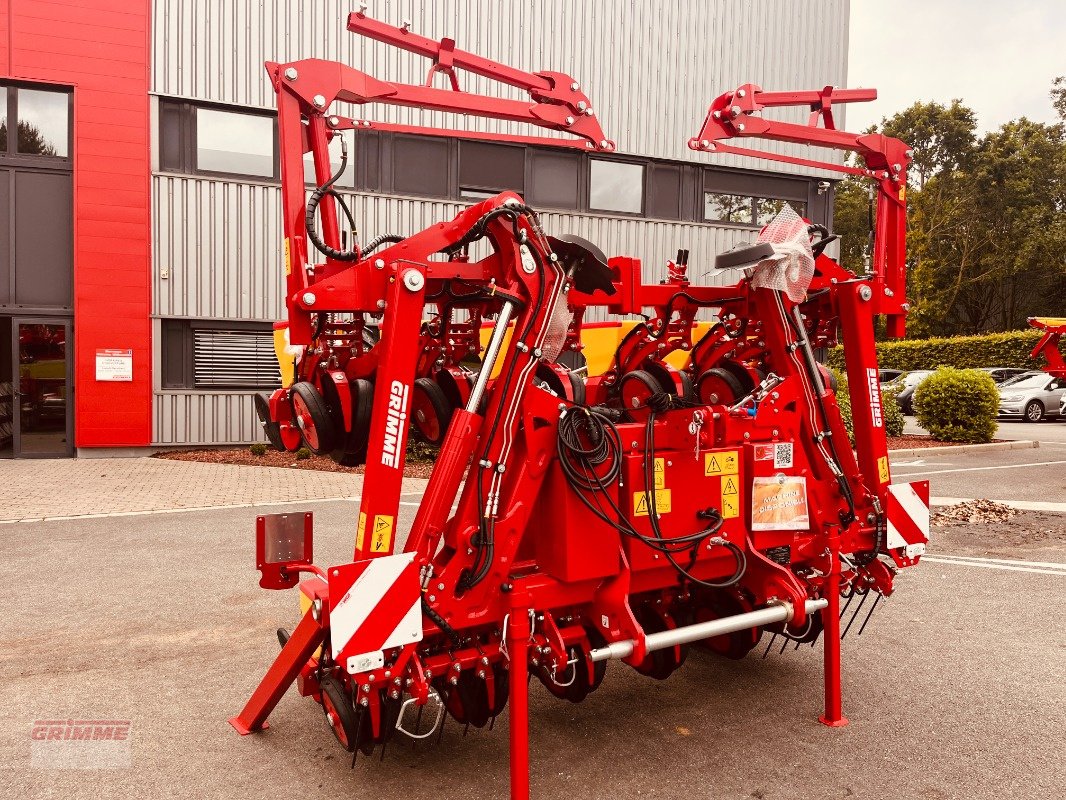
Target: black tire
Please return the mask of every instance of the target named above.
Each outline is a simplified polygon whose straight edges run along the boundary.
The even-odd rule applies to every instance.
[[[1026,404],[1023,416],[1023,420],[1027,422],[1034,423],[1042,421],[1045,415],[1045,409],[1042,403],[1037,400],[1032,400]]]
[[[290,399],[293,405],[293,413],[296,424],[303,437],[304,444],[316,455],[323,455],[332,451],[338,438],[336,427],[329,410],[318,389],[310,382],[302,381],[293,385],[290,391]]]
[[[419,437],[432,446],[440,446],[445,437],[454,408],[439,385],[430,378],[419,378],[413,384],[411,417],[412,425]]]
[[[685,371],[676,369],[669,365],[661,362],[650,362],[645,370],[654,377],[662,388],[661,390],[669,394],[680,397],[686,400],[691,400],[695,397],[691,379]]]
[[[320,684],[322,707],[328,723],[338,741],[347,752],[352,752],[358,743],[359,726],[353,708],[352,701],[339,681],[332,677],[325,677]]]
[[[573,398],[574,405],[585,405],[586,401],[586,385],[581,375],[574,371],[567,371],[567,377],[571,387]]]
[[[458,377],[451,371],[447,369],[441,369],[435,374],[434,379],[444,392],[446,398],[454,409],[465,407],[464,393],[457,381],[467,381],[468,372],[464,370],[464,374]],[[470,384],[467,382],[465,395],[469,395]]]
[[[354,467],[365,462],[367,447],[369,441],[374,387],[370,381],[365,379],[356,379],[349,382],[352,406],[352,426],[344,438],[343,444],[331,452],[330,457],[337,463],[343,466]]]
[[[664,389],[654,375],[644,370],[635,370],[625,374],[619,384],[619,393],[624,411],[631,421],[643,422],[647,414],[646,400],[652,395],[662,393]],[[634,404],[639,400],[638,404]]]
[[[706,370],[697,381],[697,395],[700,403],[731,405],[745,395],[742,385],[731,372],[720,368],[716,367]]]
[[[724,359],[716,366],[730,373],[737,381],[741,388],[741,397],[745,396],[754,390],[756,383],[754,379],[747,369],[740,363],[728,359]]]
[[[286,451],[280,432],[280,424],[270,419],[269,400],[265,395],[259,394],[253,395],[253,400],[257,415],[263,428],[265,434],[270,444],[277,450],[282,452]]]

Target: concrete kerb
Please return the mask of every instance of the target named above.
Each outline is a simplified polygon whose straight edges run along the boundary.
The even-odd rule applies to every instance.
[[[1020,440],[1016,441],[997,442],[985,444],[957,445],[938,447],[898,449],[888,451],[890,456],[914,456],[931,454],[946,455],[979,451],[1010,450],[1040,448],[1040,442],[1036,440]]]

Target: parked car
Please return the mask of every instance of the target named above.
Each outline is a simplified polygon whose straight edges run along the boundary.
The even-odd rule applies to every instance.
[[[1000,388],[1011,385],[1031,377],[1046,374],[1039,370],[1029,370],[1006,380],[1000,386]]]
[[[904,374],[892,382],[889,388],[897,390],[896,397],[902,412],[906,415],[913,415],[913,394],[918,385],[934,372],[931,370],[913,370]]]
[[[1000,394],[999,413],[1000,417],[1018,417],[1029,422],[1038,422],[1046,417],[1057,416],[1062,413],[1063,401],[1066,396],[1066,379],[1058,378],[1047,373],[1042,372],[1035,375],[1019,380],[1001,388]]]
[[[891,369],[879,369],[879,380],[881,384],[887,384],[892,382],[899,378],[901,375],[905,374],[905,370]]]
[[[978,368],[978,371],[982,371],[988,373],[992,378],[997,385],[1032,371],[1020,368],[996,367],[987,367],[985,368]]]

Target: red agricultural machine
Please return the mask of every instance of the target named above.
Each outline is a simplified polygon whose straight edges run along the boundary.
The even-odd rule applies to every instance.
[[[1066,333],[1066,318],[1032,317],[1027,320],[1031,327],[1043,331],[1043,335],[1030,353],[1031,358],[1036,359],[1043,355],[1048,364],[1046,372],[1058,378],[1066,379],[1066,362],[1059,348],[1059,342]]]
[[[644,284],[639,259],[606,255],[589,241],[544,230],[537,212],[506,190],[420,232],[383,236],[342,250],[342,218],[355,225],[333,186],[328,144],[338,132],[381,129],[477,137],[472,133],[387,125],[330,114],[334,101],[403,105],[532,124],[572,138],[482,137],[598,151],[613,150],[578,82],[560,72],[525,73],[355,13],[348,30],[425,56],[452,81],[450,90],[385,82],[342,64],[311,60],[266,65],[278,98],[289,344],[298,353],[294,383],[259,402],[270,441],[291,451],[302,444],[341,463],[366,463],[352,562],[323,568],[313,563],[310,514],[268,515],[257,520],[257,563],[265,589],[299,588],[305,612],[243,710],[230,721],[242,734],[257,731],[291,683],[318,703],[343,748],[368,754],[397,734],[430,737],[449,715],[463,725],[486,726],[509,706],[512,798],[529,797],[528,694],[532,675],[555,697],[577,703],[599,687],[610,660],[663,680],[682,665],[693,643],[738,660],[768,634],[789,644],[824,642],[826,725],[843,725],[840,672],[841,600],[889,596],[897,568],[917,564],[928,536],[928,484],[891,484],[874,343],[874,319],[884,314],[892,334],[903,333],[906,145],[894,139],[835,130],[832,105],[875,98],[872,91],[831,90],[778,94],[747,85],[714,101],[693,150],[750,153],[725,142],[747,136],[833,147],[858,153],[865,167],[817,166],[869,176],[880,189],[872,273],[853,275],[824,253],[834,236],[785,209],[753,242],[720,255],[715,266],[733,276],[729,286],[707,286],[691,281],[683,247],[663,283]],[[647,314],[620,342],[609,369],[588,379],[558,364],[561,352],[580,350],[583,316],[594,305],[618,315]],[[406,446],[412,430],[440,451],[406,540],[397,525]],[[839,335],[846,352],[856,445],[849,440],[827,372],[815,361],[814,348],[835,345]],[[459,89],[458,71],[485,76],[528,92],[528,102],[470,94]],[[811,107],[810,125],[771,122],[760,111],[785,104]],[[318,184],[307,201],[302,161],[311,152]],[[694,319],[703,309],[718,321],[697,339]],[[688,355],[680,369],[664,360],[680,351]],[[494,323],[486,344],[478,336],[483,321]]]

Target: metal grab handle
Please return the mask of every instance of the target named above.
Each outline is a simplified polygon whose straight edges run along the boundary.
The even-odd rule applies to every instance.
[[[395,725],[396,730],[413,739],[425,739],[431,736],[437,729],[441,723],[445,707],[438,694],[435,690],[431,689],[429,695],[437,704],[437,714],[433,724],[427,732],[423,734],[419,734],[409,731],[403,727],[403,722],[405,713],[408,707],[416,702],[416,698],[412,697],[405,701],[401,707]]]

